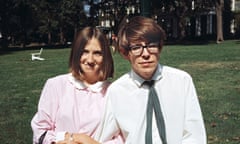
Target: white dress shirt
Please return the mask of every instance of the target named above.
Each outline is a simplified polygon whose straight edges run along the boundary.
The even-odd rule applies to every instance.
[[[152,79],[156,81],[154,86],[157,92],[162,110],[165,123],[167,142],[169,144],[206,144],[206,134],[198,98],[196,92],[191,76],[185,72],[171,67],[163,66],[159,65]],[[124,75],[111,84],[107,91],[107,101],[104,118],[100,126],[97,134],[95,138],[101,142],[105,142],[120,133],[122,134],[126,144],[145,144],[146,118],[146,112],[149,88],[141,83],[145,81],[132,70]],[[155,123],[155,116],[153,119],[153,144],[160,144],[162,143],[158,133],[157,127]]]

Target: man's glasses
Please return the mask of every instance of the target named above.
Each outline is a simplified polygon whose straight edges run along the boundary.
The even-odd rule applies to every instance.
[[[131,51],[133,55],[138,56],[142,54],[144,48],[145,48],[147,49],[149,53],[154,54],[159,52],[160,44],[158,43],[150,43],[144,46],[142,45],[135,45],[129,46],[129,50]]]

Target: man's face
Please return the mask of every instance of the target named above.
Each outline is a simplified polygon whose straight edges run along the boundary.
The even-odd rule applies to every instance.
[[[143,42],[139,43],[135,43],[130,45],[130,50],[127,56],[127,59],[130,61],[132,69],[139,75],[143,78],[147,80],[151,79],[157,67],[160,55],[161,49],[159,45],[153,43],[147,44],[146,44]],[[137,50],[137,54],[136,52]]]

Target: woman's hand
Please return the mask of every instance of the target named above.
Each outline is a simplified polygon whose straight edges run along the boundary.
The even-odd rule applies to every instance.
[[[100,144],[100,143],[96,141],[92,138],[89,136],[85,134],[73,133],[74,134],[68,133],[65,134],[65,139],[62,141],[57,142],[57,144]]]
[[[77,133],[72,135],[74,136],[73,137],[74,141],[80,144],[100,144],[100,143],[96,141],[92,138],[89,136],[85,134],[81,134]]]

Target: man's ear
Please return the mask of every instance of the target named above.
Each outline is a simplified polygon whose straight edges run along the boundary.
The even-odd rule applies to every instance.
[[[163,48],[161,46],[159,49],[159,55],[161,53]]]
[[[121,49],[119,51],[121,55],[124,59],[129,60],[129,55],[128,57],[129,54],[130,53],[123,48],[119,48]]]
[[[163,48],[163,41],[164,40],[160,41],[160,44],[159,53],[161,53]]]

